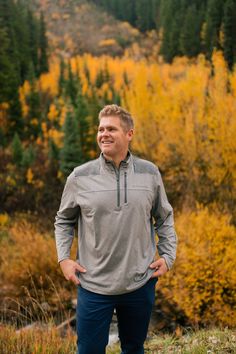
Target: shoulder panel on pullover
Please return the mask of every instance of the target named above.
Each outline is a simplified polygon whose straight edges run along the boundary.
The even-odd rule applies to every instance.
[[[149,173],[153,175],[156,175],[158,172],[159,171],[157,166],[151,162],[137,157],[134,157],[133,160],[134,168],[134,172],[137,173],[141,173],[139,174],[145,173]]]
[[[82,165],[77,167],[74,169],[74,173],[75,177],[81,176],[98,175],[100,174],[100,166],[99,157],[98,159],[90,161]]]

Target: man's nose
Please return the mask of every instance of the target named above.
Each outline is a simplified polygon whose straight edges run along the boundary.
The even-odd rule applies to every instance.
[[[110,136],[109,135],[109,131],[105,129],[102,133],[102,137]]]

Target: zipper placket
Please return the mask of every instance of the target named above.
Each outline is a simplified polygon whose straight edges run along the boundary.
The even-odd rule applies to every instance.
[[[114,170],[116,175],[117,189],[117,207],[120,207],[120,168],[121,170],[120,166],[118,169],[117,167],[113,165]],[[124,203],[127,203],[127,171],[124,171]]]
[[[118,169],[116,177],[117,179],[117,206],[120,207],[120,169]]]
[[[124,203],[127,203],[127,173],[125,170],[124,175]]]
[[[120,207],[120,168],[117,169],[114,165],[113,167],[116,175],[117,187],[117,207]]]

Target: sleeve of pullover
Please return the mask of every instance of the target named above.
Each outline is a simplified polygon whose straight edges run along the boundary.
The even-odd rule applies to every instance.
[[[70,257],[70,252],[74,236],[75,227],[79,217],[80,209],[75,200],[76,188],[76,180],[73,171],[67,179],[62,196],[61,201],[60,207],[55,219],[55,231],[56,245],[58,257],[58,262],[59,262]]]
[[[167,197],[160,172],[157,169],[156,182],[156,194],[155,201],[152,214],[155,222],[154,225],[156,231],[158,235],[159,240],[157,246],[158,252],[160,257],[163,257],[166,261],[169,270],[171,268],[174,262],[176,257],[177,237],[175,230],[174,225],[173,209],[169,203]]]

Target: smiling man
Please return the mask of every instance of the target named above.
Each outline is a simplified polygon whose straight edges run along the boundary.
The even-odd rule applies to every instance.
[[[132,140],[133,134],[133,124],[131,120],[126,123],[121,120],[118,116],[102,116],[101,114],[97,137],[97,141],[105,159],[113,161],[117,168],[119,169],[120,162],[125,160],[127,156],[130,141]]]
[[[66,279],[74,282],[78,287],[77,319],[78,347],[78,354],[104,354],[108,343],[109,328],[114,310],[116,310],[122,354],[144,354],[143,344],[146,338],[151,312],[154,303],[156,280],[172,267],[176,253],[176,236],[174,228],[173,211],[167,199],[159,170],[153,163],[136,157],[128,149],[134,133],[133,120],[129,112],[116,105],[107,105],[99,112],[99,122],[97,141],[101,151],[100,157],[74,169],[67,180],[62,197],[60,208],[56,216],[55,231],[58,258],[63,273]],[[78,224],[78,261],[69,258],[76,224]],[[159,240],[156,248],[156,232]]]

